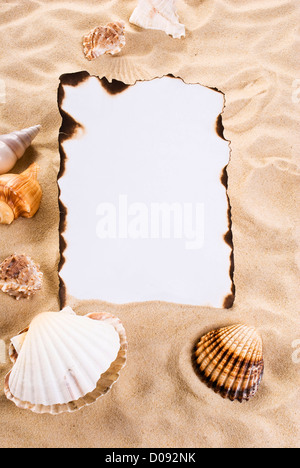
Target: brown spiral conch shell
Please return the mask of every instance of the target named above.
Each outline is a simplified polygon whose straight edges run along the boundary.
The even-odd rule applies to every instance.
[[[0,289],[4,292],[18,300],[23,298],[28,299],[41,289],[42,285],[43,273],[40,271],[39,266],[34,263],[33,260],[25,255],[20,255],[14,254],[5,259],[0,265]]]
[[[83,39],[83,43],[84,53],[87,59],[91,61],[102,55],[107,54],[115,55],[115,54],[119,53],[126,43],[125,34],[124,35],[125,28],[125,24],[122,20],[121,22],[110,23],[105,26],[100,26],[95,28],[86,35],[85,35]]]
[[[40,124],[32,127],[24,129],[20,131],[15,131],[11,133],[4,135],[0,135],[0,175],[8,172],[14,167],[18,160],[22,157],[26,150],[31,144],[33,140],[37,135],[41,128]]]
[[[234,325],[234,326],[222,328],[211,332],[204,336],[196,346],[195,356],[195,365],[197,372],[205,383],[217,393],[223,397],[231,400],[247,401],[256,394],[264,372],[263,348],[261,339],[254,328],[243,325]]]
[[[0,176],[0,224],[11,224],[16,219],[20,217],[31,218],[35,215],[39,208],[42,196],[42,190],[37,179],[37,175],[40,167],[34,162],[27,170],[20,174],[5,174]]]

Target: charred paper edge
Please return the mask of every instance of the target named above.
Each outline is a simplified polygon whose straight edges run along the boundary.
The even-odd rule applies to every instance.
[[[62,119],[62,124],[59,131],[59,139],[60,169],[58,174],[57,181],[64,175],[66,166],[67,156],[62,146],[65,141],[71,139],[78,129],[83,127],[66,112],[61,108],[65,97],[64,86],[66,85],[75,87],[92,77],[97,78],[105,90],[112,95],[117,95],[129,88],[139,81],[153,81],[151,80],[137,80],[134,84],[128,85],[120,81],[113,79],[111,83],[104,77],[94,76],[85,71],[78,72],[60,75],[60,82],[58,90],[58,106]],[[232,210],[228,190],[229,186],[227,169],[230,163],[232,153],[231,146],[231,142],[225,138],[222,118],[226,105],[226,101],[225,94],[217,88],[208,88],[223,95],[224,103],[222,111],[217,118],[215,129],[218,136],[228,143],[229,151],[229,159],[228,163],[223,170],[220,179],[223,186],[225,187],[228,204],[227,216],[228,220],[228,230],[224,235],[224,240],[231,249],[230,260],[230,268],[229,273],[232,285],[231,288],[231,293],[224,298],[223,309],[230,309],[234,306],[236,289],[234,281],[234,273],[235,269],[234,262],[234,249],[232,225]],[[67,293],[66,286],[60,274],[65,261],[64,253],[67,247],[66,241],[64,237],[64,232],[66,231],[67,215],[67,208],[60,199],[61,191],[58,183],[58,200],[60,213],[59,234],[60,259],[58,267],[59,285],[59,292],[60,308],[66,307]],[[168,77],[176,79],[180,79],[186,84],[198,84],[202,86],[200,83],[191,83],[187,82],[180,77],[172,74],[168,74],[153,79]]]
[[[224,240],[231,249],[230,258],[230,268],[229,272],[231,281],[231,294],[227,295],[224,300],[223,305],[223,309],[230,309],[233,307],[235,300],[235,295],[236,289],[234,281],[234,270],[235,272],[234,253],[233,231],[232,228],[233,225],[232,220],[232,209],[229,195],[228,191],[229,187],[229,183],[228,172],[227,170],[231,160],[232,151],[231,146],[231,141],[227,140],[224,135],[224,128],[222,118],[222,114],[224,113],[225,105],[225,95],[222,93],[224,97],[224,105],[222,113],[218,116],[216,124],[216,131],[219,137],[228,143],[229,149],[229,162],[224,168],[222,172],[221,178],[221,182],[226,189],[226,193],[228,205],[227,215],[228,223],[228,230],[224,236]]]

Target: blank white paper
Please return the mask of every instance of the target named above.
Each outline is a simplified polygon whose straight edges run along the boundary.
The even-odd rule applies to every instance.
[[[222,94],[198,85],[187,85],[182,80],[166,77],[146,82],[139,82],[116,95],[109,95],[97,77],[91,77],[76,87],[64,85],[65,96],[61,108],[83,127],[74,136],[62,144],[67,157],[65,172],[59,181],[62,202],[67,208],[67,227],[63,234],[67,247],[64,253],[65,263],[60,273],[68,294],[79,299],[97,299],[118,304],[146,301],[163,301],[194,305],[222,307],[226,296],[231,295],[230,260],[231,249],[223,239],[228,229],[228,202],[225,189],[220,180],[224,167],[229,163],[229,144],[217,135],[215,128],[217,116],[222,112],[224,103]]]

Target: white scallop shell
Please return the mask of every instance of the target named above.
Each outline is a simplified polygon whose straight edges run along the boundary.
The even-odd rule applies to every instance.
[[[138,0],[138,5],[134,11],[129,22],[145,29],[152,29],[165,31],[169,35],[173,36],[175,38],[180,38],[185,36],[185,26],[179,22],[179,19],[176,8],[176,0]]]
[[[0,136],[0,174],[3,174],[9,172],[23,155],[32,142],[39,132],[41,127],[40,124],[32,127]]]
[[[56,414],[66,411],[70,412],[92,403],[109,390],[114,382],[118,379],[120,370],[126,363],[127,344],[125,331],[120,321],[109,314],[91,314],[87,316],[78,316],[68,307],[58,313],[53,312],[43,313],[35,317],[26,333],[11,339],[15,353],[9,351],[15,363],[10,373],[6,376],[5,387],[5,395],[18,406],[39,413],[46,412]]]

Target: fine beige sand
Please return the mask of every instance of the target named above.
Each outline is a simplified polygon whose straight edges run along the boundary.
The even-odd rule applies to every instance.
[[[299,7],[297,0],[178,0],[178,12],[187,30],[186,39],[175,40],[158,31],[146,31],[130,25],[128,21],[137,0],[71,0],[8,0],[0,6],[0,112],[1,134],[40,123],[43,127],[33,146],[15,168],[18,173],[35,160],[41,166],[40,180],[44,193],[41,209],[33,220],[18,219],[11,227],[0,226],[1,260],[14,251],[32,256],[40,264],[45,276],[43,292],[30,301],[19,303],[1,293],[0,312],[1,339],[9,345],[9,339],[27,326],[35,315],[46,310],[58,311],[60,307],[58,268],[60,258],[57,178],[60,166],[58,137],[61,120],[57,103],[57,93],[60,75],[86,70],[93,75],[122,80],[129,84],[171,73],[190,83],[197,83],[223,91],[226,104],[223,115],[224,134],[231,147],[231,159],[228,169],[228,191],[232,212],[236,298],[233,308],[221,310],[156,303],[117,306],[96,302],[82,302],[70,297],[67,302],[80,314],[96,311],[108,311],[118,316],[126,328],[129,341],[128,364],[110,393],[93,405],[76,413],[57,416],[35,414],[18,408],[4,396],[3,385],[5,375],[12,368],[9,359],[0,364],[0,447],[10,447],[300,447],[300,419],[299,388],[300,360],[296,341],[300,339],[299,320],[299,144],[300,75],[298,66],[299,46]],[[201,383],[192,366],[191,353],[196,340],[204,333],[216,327],[230,325],[237,322],[255,326],[263,337],[265,356],[265,375],[258,393],[249,403],[240,404],[224,400]],[[90,63],[82,55],[81,37],[96,25],[117,19],[126,20],[127,45],[118,57],[104,57]]]

